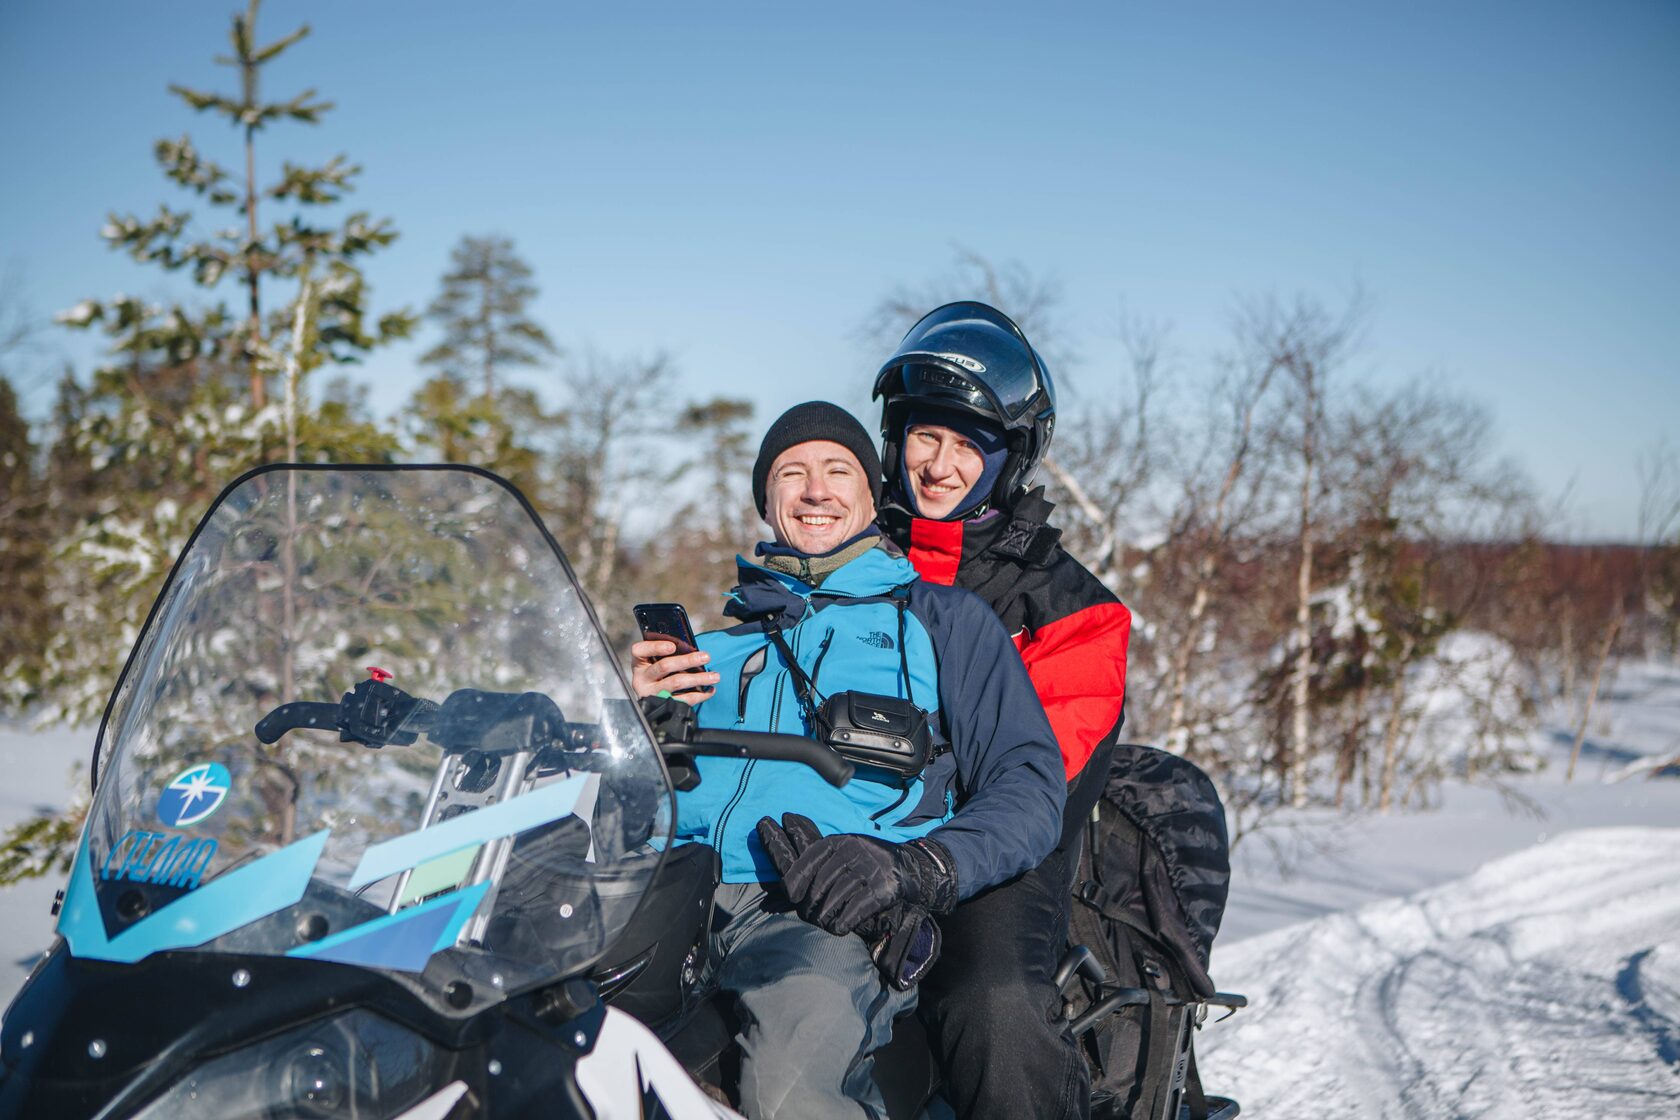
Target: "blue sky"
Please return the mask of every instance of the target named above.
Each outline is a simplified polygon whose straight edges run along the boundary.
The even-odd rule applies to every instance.
[[[339,106],[320,128],[275,127],[264,141],[265,167],[346,152],[367,168],[353,202],[395,220],[403,238],[368,268],[377,307],[424,305],[461,233],[512,235],[543,288],[535,313],[568,349],[675,355],[689,395],[751,395],[764,415],[816,394],[861,408],[877,355],[858,327],[883,294],[949,271],[958,245],[1058,280],[1073,362],[1062,377],[1075,406],[1096,396],[1119,360],[1114,330],[1121,311],[1171,323],[1187,370],[1219,347],[1238,301],[1264,292],[1339,300],[1358,283],[1372,296],[1375,314],[1352,373],[1390,382],[1429,372],[1489,404],[1503,445],[1553,495],[1569,489],[1580,530],[1601,536],[1634,530],[1634,454],[1661,436],[1680,437],[1680,5],[1662,2],[1554,3],[792,4],[361,3],[270,2],[262,14],[265,39],[308,20],[315,33],[271,69],[271,93],[316,85]],[[229,72],[215,65],[234,0],[131,4],[10,0],[0,8],[0,262],[24,275],[37,315],[121,290],[164,296],[169,282],[103,247],[96,234],[106,212],[183,203],[151,164],[151,141],[188,130],[209,154],[233,160],[235,136],[167,95],[167,82],[228,88]],[[414,385],[422,338],[373,358],[362,370],[379,409],[394,409]],[[55,331],[48,351],[87,368],[90,342]]]

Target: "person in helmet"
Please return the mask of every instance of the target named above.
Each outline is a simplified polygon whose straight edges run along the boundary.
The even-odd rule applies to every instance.
[[[726,614],[738,625],[698,635],[698,651],[684,654],[665,641],[632,644],[632,686],[642,698],[680,692],[702,728],[823,735],[830,703],[883,720],[918,708],[932,727],[927,758],[904,771],[863,764],[844,788],[832,787],[814,771],[789,761],[711,757],[696,759],[699,784],[676,795],[676,841],[711,844],[720,854],[722,884],[714,901],[713,979],[737,1011],[742,1111],[754,1120],[880,1117],[885,1111],[869,1055],[890,1037],[894,1017],[915,1003],[915,985],[939,951],[939,916],[964,899],[1038,864],[1061,836],[1064,787],[1052,729],[1002,626],[980,598],[923,580],[874,525],[882,474],[869,431],[846,411],[826,401],[797,404],[768,428],[751,474],[754,501],[773,538],[757,547],[757,563],[740,558]]]
[[[946,1073],[947,1093],[960,1117],[1084,1117],[1089,1113],[1089,1071],[1063,1024],[1053,974],[1067,941],[1069,891],[1082,824],[1101,789],[1107,747],[1116,741],[1122,721],[1130,611],[1061,545],[1042,486],[1028,489],[1052,439],[1056,410],[1053,384],[1041,358],[1014,321],[988,305],[969,301],[940,306],[914,325],[879,372],[873,395],[882,400],[884,494],[878,524],[901,547],[924,580],[974,591],[992,607],[1014,639],[1058,740],[1069,786],[1062,842],[1039,866],[966,901],[944,920],[944,954],[923,982],[920,1012]]]

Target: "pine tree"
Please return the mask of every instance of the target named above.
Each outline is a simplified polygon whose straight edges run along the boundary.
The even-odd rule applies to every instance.
[[[510,367],[539,365],[559,352],[545,330],[527,315],[527,306],[536,293],[530,266],[516,254],[511,238],[467,236],[455,247],[439,293],[427,309],[427,317],[443,331],[443,339],[421,357],[421,362],[439,371],[415,391],[407,409],[409,433],[417,447],[443,461],[481,465],[506,477],[528,495],[540,510],[551,511],[550,490],[543,473],[541,448],[555,432],[561,418],[546,411],[534,391],[507,383]]]
[[[340,404],[312,405],[306,387],[312,370],[357,360],[371,349],[411,333],[414,320],[406,311],[372,317],[360,262],[397,237],[389,222],[359,211],[334,222],[325,216],[352,191],[359,168],[342,155],[316,167],[286,161],[273,181],[257,180],[257,142],[274,123],[316,124],[331,107],[311,89],[283,101],[261,96],[264,69],[308,34],[307,25],[267,45],[257,39],[258,0],[232,19],[230,55],[217,58],[240,76],[236,95],[170,87],[190,108],[226,119],[242,136],[242,167],[236,172],[204,155],[189,135],[157,141],[154,154],[164,175],[203,205],[203,215],[162,205],[151,218],[112,213],[101,232],[108,244],[140,261],[190,278],[198,302],[158,303],[126,296],[83,302],[57,316],[66,327],[102,332],[111,355],[85,386],[62,387],[46,479],[61,527],[43,599],[53,623],[45,646],[0,668],[0,697],[12,708],[33,708],[41,719],[85,724],[97,718],[166,573],[210,497],[242,470],[281,457],[314,461],[380,461],[397,457],[397,439]],[[74,831],[36,821],[0,840],[0,877],[44,873],[62,853],[51,845]],[[221,296],[230,283],[239,289],[236,308]]]
[[[416,390],[405,409],[407,434],[416,450],[440,462],[467,463],[493,471],[515,484],[545,515],[553,509],[542,449],[546,436],[555,430],[559,417],[545,410],[536,394],[529,389],[503,387],[494,400],[472,395],[465,383],[442,373],[429,379]]]
[[[530,266],[515,252],[512,239],[496,236],[466,237],[451,252],[451,270],[442,277],[442,290],[427,309],[426,317],[442,329],[445,338],[419,359],[457,382],[479,381],[481,397],[493,401],[509,367],[538,365],[558,352],[545,330],[527,315],[527,306],[537,293]]]
[[[344,199],[361,169],[340,155],[314,168],[284,160],[278,180],[264,185],[256,176],[257,136],[279,120],[315,125],[334,106],[311,88],[285,101],[263,100],[261,90],[264,69],[310,33],[307,24],[270,44],[258,46],[255,29],[260,0],[251,0],[246,13],[232,17],[231,55],[215,59],[239,72],[238,95],[207,92],[178,85],[168,87],[193,109],[223,117],[241,133],[243,166],[237,173],[202,155],[189,135],[157,141],[154,155],[166,177],[217,210],[233,211],[239,222],[195,237],[192,213],[161,206],[152,218],[112,214],[102,234],[112,246],[171,271],[187,269],[196,284],[211,290],[231,275],[243,289],[243,315],[218,307],[198,325],[211,347],[242,365],[248,379],[250,407],[259,411],[267,403],[269,383],[278,372],[271,340],[291,328],[294,309],[283,300],[264,321],[263,306],[275,282],[292,281],[316,299],[304,373],[329,360],[350,360],[384,341],[407,335],[414,325],[406,312],[391,313],[369,325],[358,259],[391,243],[397,235],[388,222],[357,210],[336,226],[316,225],[309,215]],[[280,220],[264,231],[261,220],[265,200],[281,208]]]
[[[257,138],[278,121],[315,125],[332,106],[311,89],[287,100],[265,100],[261,93],[263,70],[309,33],[307,25],[265,46],[256,37],[257,1],[232,19],[231,54],[215,60],[238,71],[240,91],[234,95],[169,86],[190,108],[223,117],[241,133],[243,168],[237,173],[202,154],[189,134],[156,142],[154,155],[167,179],[201,199],[210,214],[203,231],[191,211],[161,206],[152,218],[112,213],[101,234],[112,247],[171,272],[185,272],[211,298],[230,280],[242,290],[238,311],[219,301],[202,306],[158,305],[128,296],[82,302],[58,317],[72,329],[98,329],[109,338],[112,361],[94,372],[92,391],[72,440],[107,475],[107,492],[157,491],[197,507],[237,470],[278,455],[390,457],[395,446],[364,423],[343,423],[343,411],[314,414],[297,395],[309,373],[323,365],[356,361],[370,349],[410,333],[415,320],[405,311],[370,319],[360,261],[397,237],[389,222],[358,210],[332,225],[317,217],[349,195],[360,168],[341,155],[315,167],[284,161],[279,177],[265,184],[256,177]],[[291,388],[284,409],[269,400],[277,380]]]
[[[689,604],[697,626],[729,625],[721,612],[724,602],[715,595],[719,571],[728,571],[734,557],[758,535],[758,517],[751,497],[750,478],[757,442],[750,426],[755,411],[751,401],[720,396],[687,404],[677,415],[674,430],[687,446],[687,455],[662,481],[668,501],[680,498],[684,501],[650,546],[641,549],[633,583],[646,595]]]
[[[4,572],[4,583],[0,590],[0,669],[30,657],[45,639],[48,624],[44,592],[49,529],[47,497],[28,423],[20,413],[17,396],[9,379],[0,374],[0,572]]]

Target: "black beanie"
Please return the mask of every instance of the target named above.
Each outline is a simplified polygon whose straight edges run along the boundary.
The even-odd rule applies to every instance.
[[[813,401],[793,406],[773,423],[763,438],[753,470],[752,485],[756,507],[761,517],[766,514],[769,471],[777,457],[790,448],[805,442],[820,440],[838,443],[854,454],[863,469],[874,502],[879,505],[882,483],[882,470],[878,452],[864,427],[847,411],[829,402]]]

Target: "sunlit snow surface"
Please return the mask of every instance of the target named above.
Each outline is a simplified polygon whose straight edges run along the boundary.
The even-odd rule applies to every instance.
[[[1203,1032],[1197,1056],[1205,1085],[1241,1100],[1245,1114],[1281,1117],[1650,1117],[1680,1115],[1680,828],[1622,828],[1575,831],[1488,864],[1467,878],[1418,893],[1284,928],[1223,949],[1215,971],[1220,986],[1248,994],[1253,1007]]]
[[[88,778],[85,764],[91,753],[96,729],[31,732],[19,726],[0,723],[0,830],[45,812],[62,809],[71,799],[73,780],[85,789]],[[47,877],[0,889],[0,992],[4,993],[0,1008],[9,1001],[28,971],[52,939],[53,921],[50,911],[56,891],[64,885],[60,878]],[[73,779],[71,771],[76,761],[85,766]]]

